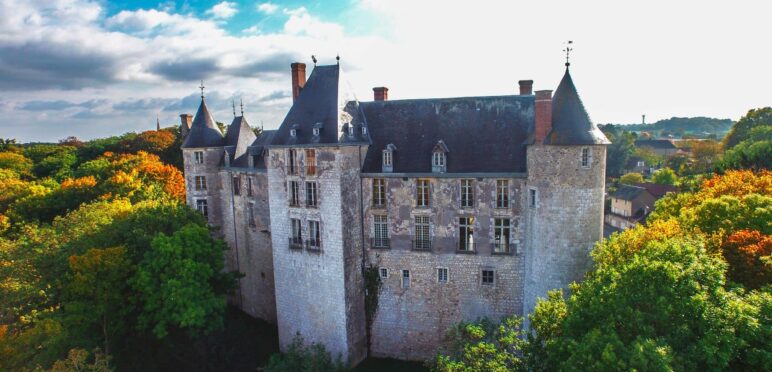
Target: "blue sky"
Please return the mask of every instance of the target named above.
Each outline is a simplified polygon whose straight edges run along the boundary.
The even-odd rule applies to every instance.
[[[16,138],[22,141],[54,141],[72,135],[87,139],[154,128],[157,115],[164,126],[177,123],[180,113],[194,113],[199,102],[197,85],[205,79],[207,101],[217,121],[231,121],[231,101],[243,99],[249,123],[273,128],[279,125],[290,105],[289,63],[300,61],[312,66],[310,55],[316,55],[321,64],[334,63],[339,52],[345,77],[359,99],[372,100],[372,86],[388,86],[391,99],[515,94],[519,79],[534,79],[534,89],[555,89],[563,73],[563,42],[573,39],[572,75],[592,119],[598,123],[634,123],[646,113],[647,123],[674,116],[706,116],[737,119],[749,109],[772,104],[768,23],[772,5],[770,1],[656,0],[641,2],[556,0],[549,2],[510,0],[443,1],[437,0],[250,1],[138,0],[0,0],[0,122],[0,138]]]

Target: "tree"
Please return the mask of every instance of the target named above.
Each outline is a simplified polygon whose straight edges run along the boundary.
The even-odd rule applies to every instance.
[[[139,316],[139,323],[142,328],[151,329],[157,338],[162,339],[169,333],[170,327],[185,330],[192,335],[207,334],[222,327],[222,318],[226,303],[223,295],[235,286],[235,274],[223,272],[223,252],[226,248],[223,242],[212,238],[207,228],[193,224],[189,224],[170,236],[160,234],[152,241],[150,250],[146,252],[138,267],[136,276],[132,281],[132,286],[138,293],[142,303],[142,311]]]
[[[522,319],[514,317],[506,317],[497,325],[486,318],[473,323],[467,322],[462,322],[453,327],[449,332],[451,348],[445,351],[437,357],[435,369],[441,371],[526,371],[525,364],[521,358],[522,353],[526,345],[525,334],[521,327]]]
[[[692,141],[691,145],[692,149],[692,156],[694,160],[693,168],[698,172],[708,172],[712,171],[719,161],[722,151],[721,143],[711,140],[704,140],[700,141]]]
[[[731,280],[741,284],[748,289],[758,289],[764,286],[772,283],[772,236],[763,234],[757,231],[749,230],[741,230],[735,232],[726,239],[721,248],[721,251],[723,256],[729,264],[729,269],[726,276]]]
[[[606,173],[610,176],[617,176],[621,174],[634,150],[635,135],[621,128],[621,126],[607,125],[602,127],[603,132],[612,143],[607,146],[607,154]]]
[[[772,125],[766,125],[753,128],[747,138],[725,152],[720,168],[727,169],[754,169],[752,170],[772,169]]]
[[[655,152],[651,148],[645,147],[636,147],[633,153],[633,156],[637,157],[643,160],[647,166],[658,166],[664,162],[664,156],[660,155]]]
[[[677,182],[677,177],[675,173],[672,169],[666,167],[658,170],[653,173],[652,178],[652,182],[657,184],[670,185],[675,185]]]
[[[268,372],[294,372],[298,371],[321,372],[341,372],[346,370],[346,369],[339,357],[335,362],[322,344],[314,343],[310,345],[306,345],[301,335],[296,334],[289,346],[286,353],[272,355],[267,365],[264,370]]]
[[[51,372],[109,372],[112,370],[109,365],[109,358],[103,354],[99,349],[95,349],[93,353],[93,361],[88,361],[90,360],[88,351],[81,349],[71,349],[66,359],[55,361],[50,371]]]
[[[623,184],[626,184],[631,185],[637,183],[641,183],[644,181],[643,176],[639,173],[632,172],[626,174],[621,177],[620,176],[619,182]]]
[[[29,176],[31,173],[33,162],[29,159],[23,155],[13,152],[7,152],[0,152],[0,169],[7,169],[12,171],[21,176]]]
[[[763,107],[765,108],[752,109],[736,123],[734,125],[723,140],[723,148],[729,150],[741,142],[748,139],[753,128],[772,125],[772,107]]]

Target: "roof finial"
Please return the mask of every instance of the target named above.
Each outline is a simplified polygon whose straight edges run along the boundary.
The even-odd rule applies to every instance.
[[[199,87],[201,91],[201,98],[204,99],[204,91],[205,87],[202,79],[201,81],[201,85]]]
[[[338,52],[336,55],[336,59],[338,66],[340,63],[340,56]]]
[[[156,131],[160,131],[161,127],[160,129],[160,122],[158,114],[157,116],[157,126]]]
[[[244,115],[244,109],[243,100],[244,99],[240,98],[240,102],[241,114],[242,118]]]
[[[236,98],[232,98],[232,102],[233,116],[236,117],[235,99]]]
[[[574,49],[570,47],[573,43],[573,41],[569,40],[564,44],[566,45],[564,50],[563,50],[566,54],[566,61],[565,66],[568,67],[570,66],[570,61],[569,63],[570,57],[570,52]]]
[[[314,64],[315,67],[317,63],[317,60],[315,56],[316,55],[312,55],[311,57]]]

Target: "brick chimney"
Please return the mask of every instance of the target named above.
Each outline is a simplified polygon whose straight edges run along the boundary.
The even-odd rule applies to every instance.
[[[374,100],[377,101],[387,101],[388,99],[388,90],[390,90],[386,87],[375,87],[374,89],[373,87],[374,95]]]
[[[180,134],[183,138],[186,136],[190,129],[192,124],[192,118],[193,118],[191,114],[182,114],[180,115],[181,121]]]
[[[306,65],[303,63],[296,62],[291,64],[292,85],[293,103],[296,101],[301,91],[305,84],[306,80],[306,76],[305,71]]]
[[[535,115],[534,138],[534,144],[542,144],[552,129],[552,90],[541,90],[535,92]]]
[[[532,92],[533,84],[533,80],[521,80],[517,82],[519,83],[520,96],[521,95],[529,95],[533,94]]]

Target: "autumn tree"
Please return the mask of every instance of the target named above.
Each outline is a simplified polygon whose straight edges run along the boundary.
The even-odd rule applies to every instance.
[[[704,140],[700,141],[691,141],[692,152],[692,156],[694,160],[693,168],[698,172],[708,172],[712,171],[719,161],[723,150],[721,144],[712,140]]]
[[[626,184],[631,185],[637,183],[641,183],[644,181],[643,176],[639,173],[632,172],[624,175],[620,177],[619,182],[623,184]]]
[[[757,289],[772,283],[772,236],[760,233],[759,231],[747,230],[741,230],[735,232],[726,239],[721,248],[721,251],[723,256],[729,264],[729,269],[727,273],[728,278],[733,281],[741,284],[748,289]]]
[[[670,185],[675,185],[678,179],[675,173],[672,169],[666,167],[658,170],[653,173],[652,178],[652,182],[657,184]]]
[[[0,169],[6,169],[12,171],[21,176],[25,177],[30,176],[32,171],[33,163],[30,159],[19,153],[11,152],[5,151],[7,152],[0,152]]]

